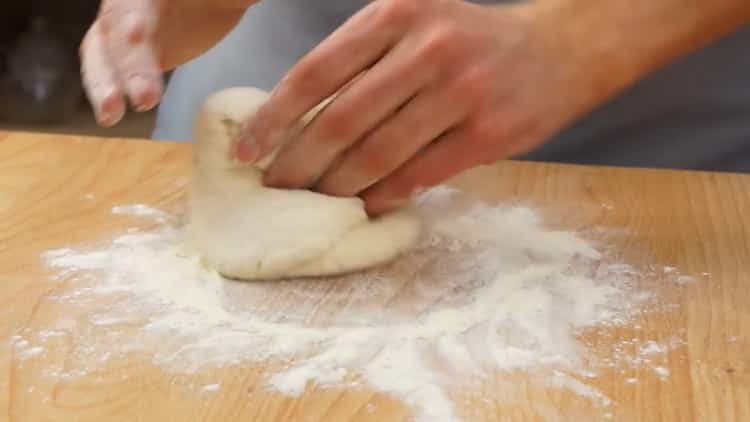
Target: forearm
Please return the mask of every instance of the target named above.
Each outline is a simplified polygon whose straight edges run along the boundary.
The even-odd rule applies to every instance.
[[[746,0],[699,0],[688,2],[681,0],[641,0],[619,1],[584,0],[548,0],[532,2],[522,8],[538,31],[550,35],[542,38],[552,53],[559,55],[559,59],[569,64],[571,72],[583,76],[586,91],[578,100],[583,111],[600,103],[657,69],[728,34],[750,21],[750,2]]]

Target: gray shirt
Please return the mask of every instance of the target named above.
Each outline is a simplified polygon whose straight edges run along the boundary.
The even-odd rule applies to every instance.
[[[750,35],[750,24],[727,37],[657,72],[583,118],[523,158],[537,160],[629,166],[662,167],[750,172]],[[194,115],[206,97],[217,90],[237,85],[254,86],[270,90],[292,65],[350,16],[366,4],[366,0],[325,0],[312,5],[308,0],[266,0],[250,8],[240,23],[222,42],[200,57],[174,71],[159,111],[153,138],[180,141],[190,140]],[[478,3],[501,3],[497,1],[481,1]]]

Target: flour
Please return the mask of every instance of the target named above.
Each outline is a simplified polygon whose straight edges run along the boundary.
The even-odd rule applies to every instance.
[[[164,212],[142,204],[129,205],[117,206],[112,208],[112,214],[121,215],[133,216],[152,219],[156,222],[163,223],[168,221],[170,216]]]
[[[657,343],[653,341],[649,341],[640,346],[640,355],[654,355],[663,354],[665,351],[667,346],[662,344]]]
[[[83,374],[98,363],[138,349],[149,353],[154,364],[174,373],[188,373],[247,362],[277,362],[265,378],[265,387],[294,397],[314,385],[320,387],[369,388],[394,396],[410,406],[416,421],[454,422],[462,419],[449,394],[456,389],[475,388],[499,371],[552,369],[547,385],[567,389],[590,399],[600,408],[612,405],[608,396],[579,380],[596,376],[596,369],[632,366],[665,356],[670,346],[646,342],[634,355],[625,353],[631,344],[619,343],[610,358],[598,359],[577,338],[586,330],[625,324],[651,299],[650,293],[636,289],[638,270],[621,262],[609,262],[607,256],[575,233],[548,229],[532,209],[520,206],[491,206],[479,204],[448,188],[436,188],[421,195],[417,206],[425,222],[425,233],[416,250],[387,267],[334,279],[250,283],[224,280],[183,247],[181,230],[167,213],[140,205],[116,207],[113,213],[150,219],[162,224],[151,232],[130,231],[98,247],[57,249],[44,254],[43,259],[60,277],[73,278],[77,286],[60,293],[53,300],[87,307],[88,323],[104,332],[96,341],[76,344]],[[20,340],[28,354],[38,354],[28,336]],[[219,390],[219,384],[204,385],[204,393]],[[669,375],[662,366],[653,368],[661,378]],[[92,297],[112,298],[102,307]],[[117,329],[138,326],[137,332]]]
[[[201,390],[206,393],[211,393],[219,391],[221,389],[221,385],[219,384],[207,384],[209,385],[204,385]]]
[[[611,405],[611,400],[599,391],[586,384],[567,374],[559,371],[553,371],[553,377],[549,379],[549,385],[568,388],[582,396],[587,397],[595,401],[600,406],[605,407]]]
[[[664,379],[670,375],[670,371],[668,368],[664,367],[655,367],[654,370],[658,375],[661,379]]]

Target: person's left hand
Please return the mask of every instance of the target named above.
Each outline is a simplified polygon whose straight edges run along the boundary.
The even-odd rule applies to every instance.
[[[576,73],[563,54],[550,54],[550,46],[539,40],[539,30],[530,26],[524,8],[513,6],[481,6],[458,0],[376,0],[359,12],[293,67],[273,91],[270,99],[246,125],[236,140],[236,155],[241,161],[256,162],[280,145],[302,116],[332,94],[339,94],[296,138],[284,145],[265,176],[265,185],[282,188],[308,188],[335,196],[362,196],[369,214],[376,215],[395,208],[416,191],[435,185],[468,168],[525,152],[542,142],[572,118],[570,94],[576,92],[570,77]]]

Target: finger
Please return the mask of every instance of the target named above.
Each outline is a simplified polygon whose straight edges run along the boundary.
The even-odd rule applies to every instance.
[[[99,22],[95,22],[85,36],[80,49],[82,78],[85,91],[94,111],[98,123],[103,126],[112,126],[122,119],[125,111],[125,105],[122,92],[120,88],[116,73],[104,52]]]
[[[419,66],[419,62],[413,57],[409,43],[405,42],[393,49],[379,62],[355,82],[340,93],[305,129],[302,133],[289,144],[285,145],[266,174],[265,183],[272,187],[294,188],[311,186],[331,165],[344,152],[363,138],[391,116],[434,78]]]
[[[463,103],[450,101],[450,90],[434,88],[418,95],[382,125],[368,135],[365,140],[350,150],[336,166],[319,181],[316,191],[337,196],[354,196],[395,171],[429,144],[463,120],[469,114],[469,106]]]
[[[134,108],[139,111],[145,111],[154,107],[161,97],[163,89],[158,54],[152,43],[153,36],[156,31],[161,4],[160,0],[132,0],[128,1],[107,1],[102,4],[100,15],[101,25],[108,56],[116,71],[118,78]]]
[[[237,141],[238,147],[237,151],[239,160],[251,162],[256,161],[274,149],[302,116],[325,99],[333,95],[353,78],[377,62],[395,43],[404,26],[398,23],[387,24],[388,19],[393,20],[379,10],[382,2],[375,1],[356,14],[317,47],[299,61],[276,87],[268,101],[248,124],[246,129],[239,134]]]
[[[475,147],[473,133],[462,126],[443,135],[408,162],[389,176],[368,189],[361,195],[365,202],[368,215],[379,215],[402,206],[411,195],[415,193],[436,185],[463,171],[476,165],[481,161],[477,157],[486,157],[486,151],[478,151]]]

